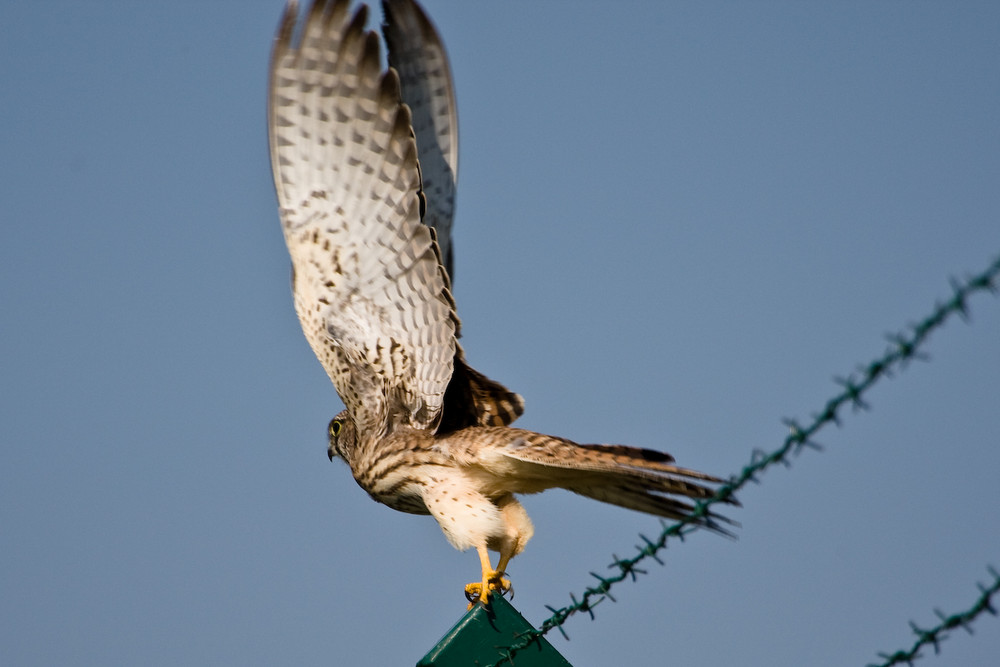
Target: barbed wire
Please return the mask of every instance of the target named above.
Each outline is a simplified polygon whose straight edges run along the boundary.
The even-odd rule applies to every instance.
[[[899,650],[892,654],[877,653],[886,662],[870,664],[866,667],[888,667],[903,663],[910,665],[916,658],[921,657],[919,650],[929,644],[933,645],[935,654],[940,653],[939,643],[948,636],[949,631],[957,627],[963,627],[971,636],[972,630],[969,624],[984,611],[996,616],[997,612],[991,604],[991,597],[1000,591],[1000,573],[988,566],[988,570],[995,580],[988,589],[981,584],[977,584],[981,594],[978,600],[966,611],[946,616],[938,610],[934,610],[941,622],[932,629],[924,630],[911,621],[909,626],[918,639],[909,650]]]
[[[558,608],[546,605],[551,614],[538,628],[522,633],[512,645],[499,649],[502,657],[490,667],[513,663],[513,656],[555,628],[568,638],[562,626],[572,615],[586,611],[593,620],[595,606],[606,599],[615,600],[610,591],[614,585],[646,572],[637,566],[649,557],[663,565],[658,555],[672,538],[683,540],[686,535],[701,528],[719,528],[713,520],[710,509],[715,504],[731,501],[735,493],[749,482],[758,482],[757,475],[775,464],[790,466],[790,456],[799,454],[804,448],[821,449],[812,437],[829,424],[840,425],[840,411],[849,404],[855,411],[869,408],[862,396],[880,379],[905,366],[909,360],[926,358],[921,349],[931,333],[956,313],[964,320],[968,319],[968,297],[980,291],[997,292],[996,280],[1000,272],[1000,256],[988,268],[962,282],[951,278],[952,297],[944,303],[938,303],[931,314],[905,332],[887,336],[890,346],[883,355],[844,378],[834,378],[843,390],[827,402],[806,427],[791,419],[782,420],[791,431],[781,446],[770,452],[754,450],[749,464],[718,489],[712,498],[697,502],[691,515],[670,525],[664,524],[660,535],[654,540],[640,534],[643,545],[636,545],[637,553],[629,558],[620,558],[615,554],[609,568],[619,570],[610,577],[591,572],[597,583],[585,589],[579,599],[571,592],[571,604]],[[918,649],[928,643],[934,644],[936,650],[943,631],[953,628],[955,624],[930,631],[919,631],[911,624],[921,638],[909,653],[897,652],[888,657],[902,656],[888,665],[913,660]],[[984,610],[993,612],[988,599],[997,590],[994,585],[972,609],[954,623],[965,626]],[[951,620],[954,616],[946,618],[943,627]]]

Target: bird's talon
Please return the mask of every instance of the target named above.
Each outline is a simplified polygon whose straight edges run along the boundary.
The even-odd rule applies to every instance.
[[[485,574],[483,582],[473,582],[466,585],[464,589],[464,593],[469,603],[468,609],[471,610],[474,606],[476,602],[481,602],[485,607],[488,603],[488,598],[491,593],[496,592],[502,596],[510,592],[512,597],[512,587],[510,581],[502,576],[504,573],[495,570]]]
[[[481,583],[477,582],[466,584],[464,591],[465,596],[470,603],[473,603],[480,598],[482,587]]]
[[[495,579],[490,579],[489,586],[491,591],[496,589],[500,594],[502,596],[512,590],[511,582],[507,579],[503,578],[499,572]]]

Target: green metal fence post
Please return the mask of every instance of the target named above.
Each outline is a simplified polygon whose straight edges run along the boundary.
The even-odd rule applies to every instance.
[[[508,601],[499,596],[491,596],[488,608],[477,604],[417,663],[417,667],[466,667],[492,664],[504,657],[502,651],[532,627]],[[516,667],[572,667],[544,637],[539,637],[531,645],[518,651],[516,657]]]

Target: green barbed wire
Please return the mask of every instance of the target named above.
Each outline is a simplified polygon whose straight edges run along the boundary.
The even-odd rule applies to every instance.
[[[940,652],[939,643],[948,636],[949,631],[957,627],[963,627],[971,636],[972,630],[969,624],[984,611],[996,616],[997,612],[991,604],[991,597],[1000,591],[1000,574],[993,567],[987,567],[994,580],[989,589],[981,584],[977,584],[981,594],[978,600],[966,611],[946,616],[938,610],[934,610],[941,622],[932,629],[924,630],[911,621],[909,627],[918,638],[910,650],[899,650],[892,654],[877,653],[885,662],[867,665],[867,667],[888,667],[903,663],[911,665],[915,659],[921,657],[919,650],[929,644],[933,645],[935,654]]]
[[[810,424],[803,426],[791,418],[782,420],[791,431],[780,447],[773,451],[754,450],[749,464],[718,489],[713,497],[696,503],[691,515],[671,525],[665,525],[656,540],[640,535],[643,545],[636,545],[637,553],[630,558],[620,558],[615,554],[609,568],[619,570],[609,577],[590,572],[599,583],[586,588],[579,599],[571,592],[571,605],[558,608],[546,605],[552,615],[537,628],[522,634],[512,645],[499,649],[502,657],[490,667],[498,667],[505,663],[513,664],[513,656],[555,628],[568,638],[561,626],[572,616],[580,612],[587,612],[593,620],[595,606],[606,599],[615,600],[610,591],[615,584],[646,572],[637,566],[648,557],[663,565],[657,553],[665,548],[669,539],[678,538],[682,541],[687,534],[703,528],[723,530],[713,519],[710,509],[714,504],[732,502],[735,493],[749,482],[759,483],[758,474],[778,463],[790,467],[789,455],[798,455],[804,448],[823,449],[811,438],[828,424],[840,425],[839,411],[849,404],[855,411],[869,408],[862,397],[878,380],[905,366],[909,360],[927,358],[920,350],[931,333],[956,313],[964,320],[968,319],[967,299],[973,294],[982,291],[997,292],[995,281],[1000,273],[1000,256],[987,269],[963,282],[954,279],[950,281],[953,293],[948,301],[937,304],[931,314],[905,332],[886,336],[891,345],[883,355],[844,378],[833,378],[844,389],[826,403],[823,409],[813,416]],[[921,632],[921,641],[914,647],[914,651],[927,643],[936,643],[941,635]],[[963,615],[962,626],[984,610],[992,611],[987,595],[985,607],[973,607],[971,616],[967,618]]]

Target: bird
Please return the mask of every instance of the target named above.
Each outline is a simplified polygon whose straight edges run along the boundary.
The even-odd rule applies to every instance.
[[[388,66],[382,66],[379,34],[366,28],[368,8],[362,4],[352,12],[350,0],[314,0],[302,19],[296,1],[286,4],[272,48],[267,107],[270,155],[281,225],[291,260],[294,305],[306,338],[346,407],[328,423],[328,457],[345,461],[358,484],[375,500],[401,512],[433,516],[449,542],[459,550],[475,549],[480,559],[480,577],[463,589],[470,607],[511,589],[505,571],[535,533],[533,525],[518,496],[558,487],[600,501],[670,519],[680,519],[728,534],[723,523],[736,524],[697,504],[712,499],[738,504],[726,491],[716,498],[722,479],[675,465],[673,457],[660,451],[617,444],[584,444],[511,426],[525,409],[522,397],[472,368],[466,361],[451,280],[454,274],[451,234],[458,169],[458,130],[456,104],[449,62],[437,29],[415,0],[383,0],[383,32]],[[489,552],[499,553],[495,568]]]

